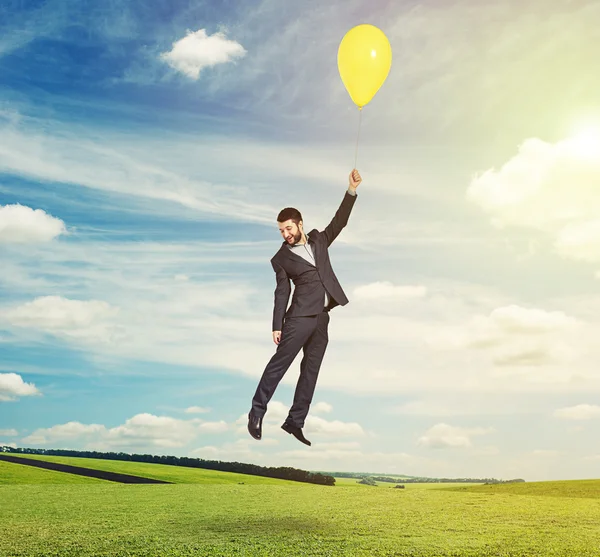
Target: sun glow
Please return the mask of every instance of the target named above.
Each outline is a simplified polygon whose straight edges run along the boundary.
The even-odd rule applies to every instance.
[[[569,139],[568,144],[573,153],[574,154],[579,157],[600,160],[600,129],[591,127],[583,129]]]

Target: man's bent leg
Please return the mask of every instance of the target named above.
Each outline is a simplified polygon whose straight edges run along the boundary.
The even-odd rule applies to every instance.
[[[330,318],[328,312],[323,312],[317,316],[317,326],[304,347],[304,356],[301,363],[301,370],[294,397],[294,401],[288,415],[287,421],[290,422],[300,428],[304,428],[304,423],[310,407],[315,389],[320,368],[326,349],[328,342],[328,326]]]
[[[252,411],[254,415],[260,418],[266,413],[267,405],[274,393],[278,385],[302,347],[310,336],[315,326],[316,317],[311,316],[307,317],[292,317],[285,320],[282,330],[281,339],[276,351],[268,363],[263,373],[252,401]]]

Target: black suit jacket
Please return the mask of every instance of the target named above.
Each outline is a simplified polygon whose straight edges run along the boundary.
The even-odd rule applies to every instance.
[[[273,331],[281,331],[285,318],[293,316],[306,316],[318,314],[324,310],[325,289],[329,297],[328,309],[341,305],[346,305],[348,300],[334,272],[329,259],[328,248],[346,225],[358,195],[352,195],[346,191],[340,206],[329,225],[322,231],[314,229],[307,234],[307,240],[311,247],[315,258],[316,266],[290,250],[286,240],[270,261],[276,274],[276,288],[274,294]],[[294,293],[290,307],[286,310],[291,291],[290,279],[294,284]]]

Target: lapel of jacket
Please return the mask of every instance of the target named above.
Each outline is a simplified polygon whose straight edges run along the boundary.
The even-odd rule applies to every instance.
[[[312,267],[316,266],[291,250],[289,248],[285,240],[282,244],[280,251],[284,257],[287,257],[296,262],[300,262]],[[310,234],[314,231],[311,231],[307,236],[308,243],[310,244],[316,263],[319,259],[319,252],[317,244],[314,240],[310,238]]]

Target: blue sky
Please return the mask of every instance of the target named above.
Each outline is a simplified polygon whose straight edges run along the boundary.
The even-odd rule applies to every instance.
[[[600,451],[595,433],[600,417],[598,358],[600,229],[600,150],[597,61],[600,54],[599,7],[595,2],[443,2],[220,2],[91,2],[50,0],[45,2],[4,2],[0,12],[0,442],[17,446],[148,452],[311,469],[535,479],[596,477]],[[346,30],[364,21],[381,27],[392,44],[393,62],[387,81],[363,114],[357,167],[364,178],[349,224],[330,249],[332,263],[351,303],[332,312],[329,344],[305,433],[314,445],[307,449],[279,428],[292,398],[301,356],[291,367],[270,405],[260,444],[248,436],[245,420],[257,381],[274,350],[270,329],[275,281],[269,260],[281,244],[275,216],[286,205],[301,209],[307,229],[326,227],[341,201],[353,163],[358,114],[337,73],[337,47]]]

